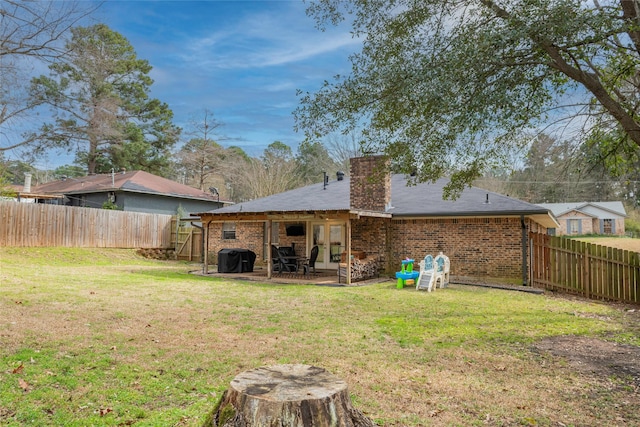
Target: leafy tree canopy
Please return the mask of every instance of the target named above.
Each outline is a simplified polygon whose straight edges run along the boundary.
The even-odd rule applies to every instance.
[[[247,161],[251,158],[249,156],[241,147],[235,146],[229,146],[227,149],[228,152],[234,153],[236,157],[244,160]]]
[[[523,140],[519,136],[548,122],[583,115],[589,116],[585,129],[614,134],[637,152],[640,146],[639,88],[640,36],[640,1],[524,0],[315,0],[309,4],[308,13],[315,17],[320,27],[351,18],[354,34],[364,39],[362,51],[351,57],[352,71],[348,77],[337,76],[334,81],[325,83],[317,93],[301,93],[301,104],[295,113],[297,127],[304,129],[307,139],[312,140],[337,131],[347,133],[361,126],[365,127],[362,140],[368,150],[389,155],[394,161],[394,167],[406,173],[416,172],[415,180],[428,181],[447,175],[451,179],[446,196],[453,196],[494,163],[506,158],[506,151]]]
[[[66,177],[71,178],[86,176],[86,172],[81,167],[72,165],[62,165],[54,169],[53,174],[56,179],[62,179],[62,177]]]
[[[2,156],[0,159],[0,173],[9,184],[20,185],[24,183],[25,173],[37,174],[37,170],[31,165],[25,162],[17,160],[12,160],[4,161]]]
[[[327,149],[322,143],[305,141],[299,145],[296,160],[298,164],[298,170],[303,184],[309,184],[323,181],[323,173],[333,176],[341,168],[330,156]]]
[[[177,140],[180,130],[172,124],[173,113],[165,103],[149,98],[150,87],[153,82],[148,75],[152,68],[146,60],[138,59],[134,50],[126,38],[101,23],[90,27],[77,27],[72,29],[72,36],[66,45],[68,53],[63,60],[50,65],[51,75],[33,78],[31,92],[33,97],[50,106],[55,115],[55,122],[42,126],[40,139],[46,141],[49,145],[70,148],[78,146],[77,158],[86,165],[89,173],[106,172],[113,168],[139,169],[156,172],[168,167],[170,150]]]

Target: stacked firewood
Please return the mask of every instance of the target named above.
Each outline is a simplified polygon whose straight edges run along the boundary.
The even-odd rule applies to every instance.
[[[377,260],[375,256],[371,256],[364,259],[354,259],[351,264],[351,280],[354,281],[362,280],[374,277],[376,277],[378,273],[377,268]]]

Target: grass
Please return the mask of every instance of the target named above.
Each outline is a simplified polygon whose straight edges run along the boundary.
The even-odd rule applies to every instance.
[[[54,248],[0,248],[0,426],[79,426],[199,426],[234,376],[245,370],[279,363],[304,363],[323,367],[347,382],[355,406],[380,425],[399,426],[559,426],[614,425],[640,423],[637,389],[624,378],[601,378],[579,374],[563,361],[530,350],[537,340],[560,335],[586,335],[640,345],[637,329],[629,329],[624,310],[606,304],[458,285],[432,293],[396,289],[394,281],[361,287],[327,287],[304,285],[280,285],[206,278],[189,274],[196,266],[175,262],[150,261],[137,257],[133,251]]]

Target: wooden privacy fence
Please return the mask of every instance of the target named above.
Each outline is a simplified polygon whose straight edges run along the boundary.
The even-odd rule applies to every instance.
[[[0,201],[0,246],[17,246],[21,247],[36,246],[92,247],[107,248],[169,248],[171,243],[171,215],[165,215],[76,207],[6,201]]]
[[[582,295],[588,298],[609,300],[640,304],[640,253],[603,246],[560,237],[531,233],[531,276],[532,286],[574,294]]]
[[[181,260],[195,261],[199,262],[202,261],[203,247],[203,237],[202,228],[186,225],[186,223],[177,221],[177,217],[173,217],[171,225],[172,232],[171,247],[175,249],[176,259]]]

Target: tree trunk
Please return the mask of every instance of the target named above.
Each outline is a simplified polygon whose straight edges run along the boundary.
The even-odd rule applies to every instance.
[[[202,427],[289,427],[327,427],[331,426],[352,427],[372,427],[376,425],[351,405],[346,383],[340,380],[322,368],[306,365],[278,365],[259,368],[239,374],[234,379],[204,423]]]

